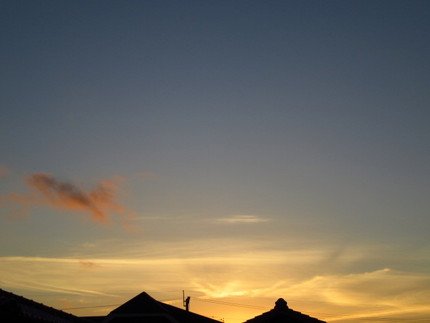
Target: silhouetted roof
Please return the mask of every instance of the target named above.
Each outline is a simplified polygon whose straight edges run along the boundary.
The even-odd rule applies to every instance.
[[[72,322],[86,322],[86,321],[73,315],[31,300],[0,289],[0,321],[11,322],[55,322],[69,323]]]
[[[246,323],[327,323],[320,320],[301,313],[288,308],[287,303],[284,299],[281,298],[276,301],[275,306],[273,309],[245,322]]]
[[[86,320],[88,322],[100,322],[100,323],[104,321],[106,316],[83,316],[79,318]]]
[[[107,316],[105,322],[110,322],[114,323],[117,322],[126,323],[143,322],[142,318],[145,318],[144,322],[153,323],[219,323],[219,321],[214,320],[170,305],[157,301],[143,291],[142,293],[128,301],[114,310]]]

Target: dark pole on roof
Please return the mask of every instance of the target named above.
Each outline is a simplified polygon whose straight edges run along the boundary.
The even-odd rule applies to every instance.
[[[185,307],[186,311],[190,311],[189,310],[190,296],[188,296],[185,300],[185,294],[183,289],[183,306]]]
[[[188,313],[189,310],[190,296],[188,296],[185,301],[186,312],[187,311]]]

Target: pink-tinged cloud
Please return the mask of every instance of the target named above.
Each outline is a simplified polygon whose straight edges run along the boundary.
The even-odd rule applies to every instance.
[[[22,211],[28,213],[32,206],[46,206],[62,210],[83,212],[89,214],[92,221],[100,223],[111,223],[111,214],[114,213],[121,216],[121,223],[125,229],[132,231],[128,221],[131,216],[131,212],[127,210],[119,203],[116,200],[119,188],[118,183],[125,180],[119,176],[114,176],[112,180],[105,180],[98,183],[94,189],[90,190],[85,190],[72,183],[60,180],[50,174],[40,173],[30,175],[26,180],[26,184],[33,190],[31,194],[24,195],[11,193],[7,196],[7,200],[15,205],[20,207]]]
[[[38,200],[34,197],[29,196],[25,196],[18,194],[13,193],[9,193],[8,195],[4,197],[5,204],[12,203],[14,207],[13,207],[11,212],[7,215],[3,217],[7,220],[14,222],[18,221],[18,222],[26,219],[32,205],[38,204]]]
[[[87,260],[79,259],[79,264],[88,269],[92,269],[95,268],[100,267],[102,266],[94,262]]]
[[[135,175],[142,180],[154,180],[156,178],[155,174],[154,174],[150,172],[144,171],[146,172],[138,173]]]
[[[63,310],[67,310],[66,309],[77,307],[75,306],[68,300],[64,299],[60,299],[59,301],[58,299],[59,308]]]
[[[40,198],[39,202],[59,209],[70,210],[84,211],[91,214],[91,219],[97,222],[109,223],[109,212],[113,211],[120,214],[124,213],[124,208],[115,201],[115,194],[117,187],[115,183],[107,181],[100,182],[96,188],[90,191],[86,192],[82,190],[74,184],[57,180],[53,175],[40,173],[31,175],[27,180],[28,185],[36,191]]]
[[[0,178],[5,176],[9,174],[11,172],[10,169],[3,165],[0,165]]]

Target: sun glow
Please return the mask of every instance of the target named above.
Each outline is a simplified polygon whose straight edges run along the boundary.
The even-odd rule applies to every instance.
[[[0,257],[0,275],[9,279],[1,281],[2,286],[11,290],[26,290],[46,294],[50,305],[58,307],[65,302],[76,307],[82,304],[104,305],[121,303],[124,299],[124,295],[132,296],[142,291],[155,292],[159,295],[172,295],[185,288],[180,282],[185,279],[191,283],[185,287],[194,299],[193,308],[198,313],[210,316],[215,314],[206,311],[213,310],[232,318],[231,322],[239,318],[244,320],[270,309],[277,298],[282,297],[288,301],[292,308],[328,321],[351,322],[362,317],[375,317],[384,316],[397,317],[430,312],[427,302],[429,297],[430,275],[417,275],[385,268],[371,272],[323,275],[311,276],[307,278],[292,271],[288,274],[285,270],[275,276],[261,274],[261,266],[253,266],[257,258],[243,255],[236,258],[213,257],[184,259],[178,258],[158,258],[150,259],[128,258],[95,258],[87,259],[28,257]],[[307,258],[299,257],[295,262],[307,267]],[[266,269],[277,264],[274,259],[265,265]],[[233,264],[245,270],[237,272]],[[208,305],[204,300],[214,302]],[[106,286],[106,280],[112,282]],[[234,304],[243,305],[236,308]],[[242,276],[242,281],[236,278]]]

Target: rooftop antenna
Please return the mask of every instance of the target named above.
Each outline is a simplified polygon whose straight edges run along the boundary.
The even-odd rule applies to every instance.
[[[190,296],[188,296],[185,300],[185,294],[183,289],[182,293],[183,291],[183,305],[188,313],[189,310]]]

